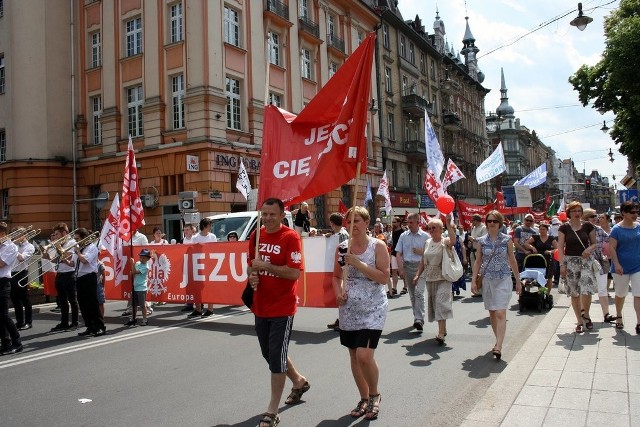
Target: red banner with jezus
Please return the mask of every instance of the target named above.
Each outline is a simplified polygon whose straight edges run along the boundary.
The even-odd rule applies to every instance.
[[[241,294],[247,282],[247,270],[248,242],[219,242],[202,244],[187,244],[152,246],[134,246],[135,259],[142,248],[146,248],[153,251],[149,266],[147,299],[151,301],[174,303],[209,303],[235,305],[242,305]],[[299,306],[316,307],[336,307],[335,297],[331,283],[335,250],[334,240],[321,237],[303,238],[303,253],[314,254],[304,260],[305,269],[300,276],[297,292],[299,299]],[[105,299],[120,300],[128,299],[131,294],[130,263],[127,264],[122,282],[116,285],[112,256],[107,252],[102,250],[101,259],[105,266]]]

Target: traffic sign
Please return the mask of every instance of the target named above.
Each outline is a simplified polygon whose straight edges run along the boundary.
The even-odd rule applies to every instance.
[[[638,203],[638,190],[636,189],[629,189],[627,190],[622,190],[617,193],[619,193],[619,197],[620,203],[621,204],[627,201],[631,201],[635,203]]]

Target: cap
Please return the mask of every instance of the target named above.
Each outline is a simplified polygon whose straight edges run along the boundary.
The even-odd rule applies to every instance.
[[[560,224],[560,222],[558,218],[554,217],[555,218],[552,218],[551,224],[556,225]]]
[[[142,249],[139,254],[139,256],[141,256],[150,257],[151,255],[149,250],[147,249]]]

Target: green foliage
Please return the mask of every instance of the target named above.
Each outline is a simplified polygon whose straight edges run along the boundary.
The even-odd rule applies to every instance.
[[[635,164],[640,163],[640,60],[640,0],[621,0],[619,8],[611,13],[604,21],[605,36],[606,40],[602,59],[594,66],[583,65],[568,79],[578,93],[578,97],[583,106],[591,103],[594,108],[601,112],[612,111],[616,116],[610,134],[613,140],[620,145],[619,151]]]

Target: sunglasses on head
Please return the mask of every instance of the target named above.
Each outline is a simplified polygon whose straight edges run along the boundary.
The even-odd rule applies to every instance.
[[[486,223],[490,224],[488,223],[495,223],[499,224],[499,220],[491,219],[487,219],[486,222]]]

